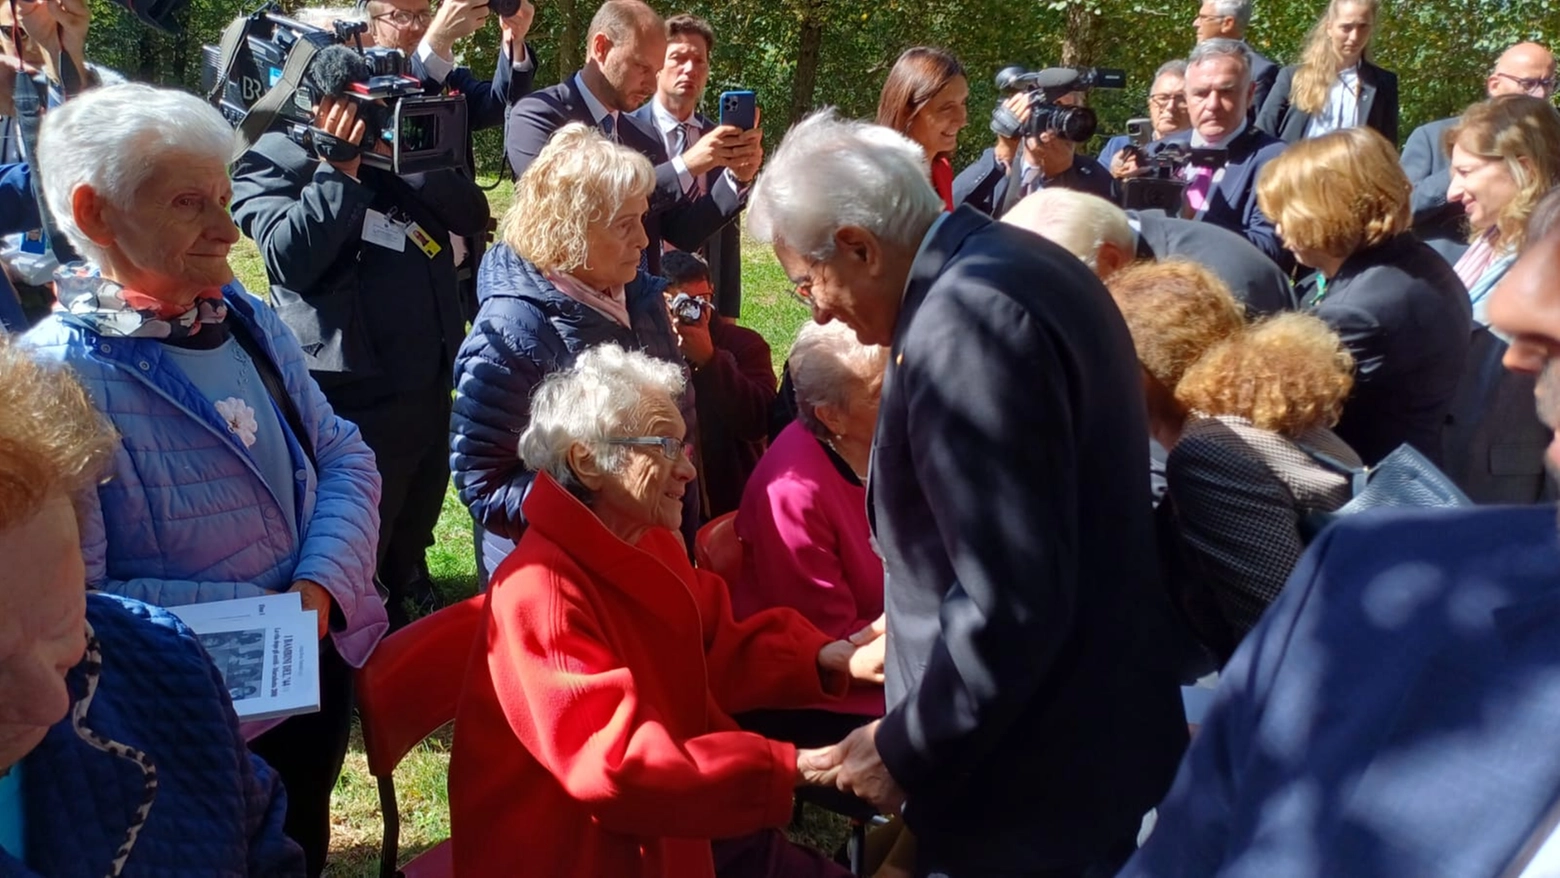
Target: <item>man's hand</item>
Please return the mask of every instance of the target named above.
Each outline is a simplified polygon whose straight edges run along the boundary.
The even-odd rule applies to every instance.
[[[328,633],[329,621],[333,603],[328,591],[322,586],[315,582],[307,580],[297,580],[288,591],[299,592],[303,609],[317,611],[318,637],[322,640]]]
[[[433,18],[424,37],[430,48],[442,59],[453,62],[453,46],[456,41],[477,32],[490,13],[485,0],[443,0]]]
[[[20,24],[26,33],[44,52],[46,72],[56,82],[60,81],[60,55],[62,50],[69,53],[80,74],[85,77],[84,55],[86,38],[90,23],[91,14],[85,0],[18,0],[17,9]]]
[[[523,60],[525,39],[534,21],[535,8],[530,0],[522,0],[520,7],[514,15],[500,19],[503,44],[512,62],[518,63]]]
[[[881,721],[876,720],[855,730],[834,748],[834,757],[838,762],[835,777],[836,785],[843,791],[869,801],[884,813],[897,814],[907,796],[884,766],[875,744],[875,733]]]
[[[797,749],[797,772],[794,785],[835,786],[839,766],[835,747],[827,747],[812,749]]]
[[[366,132],[365,122],[357,118],[355,102],[349,98],[338,98],[326,95],[314,111],[314,127],[320,131],[354,145],[360,144]],[[351,178],[357,179],[361,163],[361,154],[356,154],[352,159],[338,162],[320,159]]]
[[[1021,138],[1017,137],[999,137],[994,147],[995,157],[1000,164],[1010,167],[1017,154]],[[1020,129],[1027,120],[1031,112],[1027,93],[1020,92],[1009,96],[1002,104],[1018,119]]]
[[[703,368],[714,358],[715,350],[709,331],[709,324],[712,309],[708,307],[702,309],[699,320],[691,324],[681,322],[674,314],[670,317],[679,338],[679,347],[684,356],[694,368]]]
[[[1110,168],[1111,175],[1116,179],[1127,179],[1137,177],[1146,173],[1147,169],[1141,167],[1138,162],[1137,153],[1122,148],[1112,158]]]

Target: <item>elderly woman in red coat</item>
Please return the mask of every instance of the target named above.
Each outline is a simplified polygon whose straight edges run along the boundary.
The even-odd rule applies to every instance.
[[[790,819],[794,787],[833,780],[810,767],[815,754],[738,729],[729,714],[761,707],[799,707],[843,695],[852,680],[881,680],[881,640],[861,647],[828,637],[791,609],[768,610],[736,623],[723,580],[691,567],[678,534],[684,490],[695,475],[676,401],[685,381],[679,367],[608,344],[582,353],[572,368],[549,376],[536,391],[519,455],[539,473],[523,505],[529,529],[496,573],[458,709],[449,784],[456,872],[465,876],[617,876],[687,878],[848,874],[815,853],[791,846],[777,830]]]

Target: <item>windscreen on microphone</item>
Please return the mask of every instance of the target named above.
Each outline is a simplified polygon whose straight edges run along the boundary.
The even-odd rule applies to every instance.
[[[340,96],[346,93],[352,84],[368,82],[372,75],[372,70],[362,55],[350,48],[340,45],[332,45],[319,50],[310,61],[304,80],[311,102],[317,105],[324,96]]]
[[[1069,88],[1077,85],[1080,78],[1079,71],[1073,68],[1059,67],[1045,69],[1032,74],[1032,86],[1047,91],[1056,89]]]

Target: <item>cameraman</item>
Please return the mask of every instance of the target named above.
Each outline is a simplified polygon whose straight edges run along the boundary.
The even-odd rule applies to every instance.
[[[1148,105],[1150,143],[1191,127],[1189,111],[1185,91],[1186,62],[1180,58],[1163,63],[1156,73],[1150,89]],[[1099,163],[1108,168],[1113,178],[1119,180],[1137,176],[1143,173],[1139,160],[1141,154],[1135,149],[1126,149],[1134,145],[1132,135],[1119,135],[1110,139],[1098,157]]]
[[[661,271],[668,284],[664,290],[684,359],[692,371],[699,434],[695,446],[700,459],[699,472],[705,518],[710,519],[737,509],[747,480],[764,452],[768,431],[769,410],[777,394],[770,347],[759,333],[740,326],[715,310],[709,267],[698,255],[670,249],[662,256]]]
[[[1025,195],[1046,187],[1069,188],[1106,198],[1112,198],[1112,179],[1108,171],[1091,157],[1077,155],[1078,144],[1048,129],[1033,137],[998,137],[996,145],[958,175],[953,186],[955,204],[971,204],[997,219]],[[1031,110],[1029,93],[1018,93],[1007,98],[1004,104],[1017,118],[1021,128],[1028,120]],[[1082,106],[1082,93],[1073,92],[1057,98],[1054,103],[1063,106]],[[1012,170],[1015,159],[1019,162],[1017,171]]]
[[[524,41],[534,19],[535,7],[529,0],[522,0],[516,13],[500,20],[501,40],[495,73],[491,81],[479,80],[469,68],[454,64],[453,44],[477,31],[489,17],[489,5],[478,0],[444,0],[436,13],[430,11],[430,0],[368,0],[369,34],[377,46],[401,50],[408,60],[411,73],[423,81],[431,94],[447,89],[466,96],[469,128],[473,131],[502,126],[508,106],[530,92],[535,70],[535,58]]]
[[[402,176],[364,162],[360,153],[344,159],[317,158],[282,132],[269,132],[235,163],[232,216],[256,243],[269,273],[274,308],[301,341],[309,369],[337,414],[355,423],[375,455],[383,484],[380,512],[378,577],[390,593],[389,616],[393,629],[408,623],[407,602],[425,610],[437,604],[425,563],[449,478],[447,439],[454,355],[466,332],[451,238],[484,234],[490,215],[485,195],[462,170],[446,169]],[[357,100],[317,94],[315,133],[384,152],[379,132],[366,132]]]

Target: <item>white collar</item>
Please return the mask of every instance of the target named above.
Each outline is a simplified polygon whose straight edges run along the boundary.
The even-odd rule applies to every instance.
[[[924,235],[912,260],[910,273],[907,277],[901,299],[908,293],[911,278],[914,273],[914,266],[925,252],[943,223],[952,215],[946,211],[941,211],[929,227]]]
[[[574,83],[580,92],[593,119],[598,127],[604,118],[611,116],[616,124],[619,113],[613,110],[609,110],[593,93],[586,84],[582,70],[574,76]]]
[[[1246,131],[1248,123],[1246,119],[1242,120],[1235,130],[1221,141],[1216,143],[1204,140],[1194,127],[1191,131],[1191,147],[1196,148],[1225,148]]]
[[[698,127],[696,114],[691,113],[686,121],[679,120],[673,116],[669,110],[657,98],[651,100],[652,115],[659,130],[664,134],[669,133],[683,125],[690,125]]]

